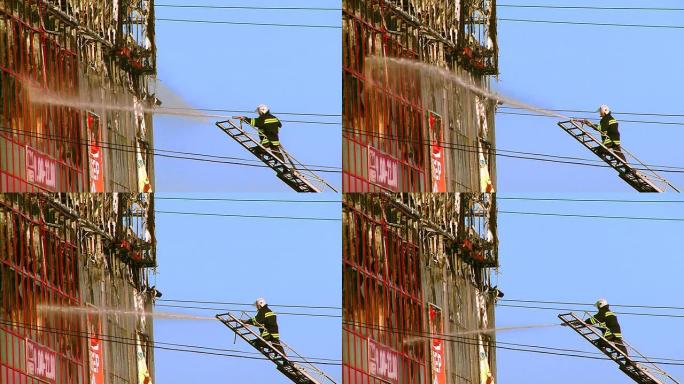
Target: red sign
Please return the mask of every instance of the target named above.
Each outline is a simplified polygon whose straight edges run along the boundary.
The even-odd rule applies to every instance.
[[[90,332],[89,339],[89,354],[90,384],[104,384],[104,368],[103,351],[102,353],[103,345],[99,337],[101,333],[101,324],[99,320],[96,320],[92,317],[90,315],[88,319]]]
[[[46,347],[34,342],[29,339],[26,339],[26,348],[25,352],[26,364],[26,370],[29,375],[47,381],[54,383],[56,378],[56,353]]]
[[[444,353],[444,342],[440,337],[442,333],[442,326],[441,309],[431,304],[430,303],[429,314],[429,323],[431,334],[437,336],[431,338],[432,375],[432,384],[446,384],[445,354]]]
[[[26,145],[26,170],[28,182],[34,184],[38,185],[46,189],[55,190],[57,185],[56,180],[56,176],[57,164],[55,160],[44,154]]]
[[[394,191],[398,191],[398,177],[399,161],[393,157],[378,150],[368,145],[368,171],[369,181],[372,183],[377,184]]]
[[[430,111],[428,120],[429,124],[431,140],[432,186],[432,192],[446,192],[446,178],[444,173],[445,169],[444,160],[444,152],[442,144],[444,139],[441,116],[431,111]]]
[[[398,372],[399,354],[388,347],[377,343],[370,339],[368,339],[368,365],[370,375],[392,383],[398,383]]]
[[[91,112],[87,112],[87,125],[89,145],[89,163],[90,185],[90,192],[104,192],[103,161],[102,162],[103,152],[100,145],[101,141],[101,134],[99,117]]]

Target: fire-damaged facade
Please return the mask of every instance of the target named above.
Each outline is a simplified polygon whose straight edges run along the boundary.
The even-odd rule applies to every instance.
[[[480,88],[487,90],[491,76],[498,75],[498,50],[496,34],[496,0],[343,0],[343,188],[345,192],[493,192],[495,184],[495,139],[494,124],[495,102],[470,89],[434,76],[396,64],[396,59],[405,59],[444,69]]]
[[[49,383],[58,384],[151,383],[153,378],[153,324],[150,316],[155,298],[160,295],[148,282],[156,267],[155,234],[152,194],[60,194],[26,193],[22,194],[0,194],[0,382],[4,384]]]
[[[156,100],[154,93],[154,79],[156,72],[153,0],[138,1],[126,0],[107,1],[101,0],[0,0],[0,192],[151,192],[153,183],[153,147],[152,114],[145,112]]]
[[[492,281],[498,266],[495,194],[448,193],[436,194],[406,193],[372,193],[368,194],[345,194],[343,198],[343,383],[446,384],[472,383],[489,384],[495,381],[495,361],[494,334],[484,330],[494,327],[494,305],[500,293]]]

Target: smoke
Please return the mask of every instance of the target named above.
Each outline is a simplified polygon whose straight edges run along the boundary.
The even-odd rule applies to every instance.
[[[404,81],[412,72],[418,76],[418,79],[431,79],[435,80],[439,83],[448,82],[469,90],[481,96],[495,101],[524,109],[551,117],[556,117],[565,120],[569,120],[570,118],[556,112],[543,109],[488,90],[457,74],[446,69],[420,62],[407,59],[372,56],[366,58],[366,74],[370,79],[377,78],[370,83],[378,86],[382,86],[382,80],[378,78],[378,74],[383,72],[382,68],[388,71],[397,72],[392,75],[392,79],[386,79],[387,86],[392,86],[393,83],[401,87],[405,86]]]
[[[111,314],[129,316],[138,316],[142,315],[161,319],[184,320],[200,320],[205,321],[209,320],[214,321],[215,317],[198,316],[179,313],[163,312],[154,312],[131,310],[125,310],[114,308],[98,308],[80,307],[62,306],[38,304],[37,308],[39,312],[68,315],[85,315],[89,314],[106,315]]]

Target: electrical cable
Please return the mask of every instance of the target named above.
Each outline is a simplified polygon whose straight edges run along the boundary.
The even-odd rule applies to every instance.
[[[209,301],[187,300],[159,299],[156,301],[169,302],[194,303],[197,304],[208,304],[229,305],[248,306],[253,307],[254,303],[227,302],[219,301]],[[269,307],[297,308],[316,309],[332,309],[341,310],[343,307],[335,306],[320,306],[304,305],[282,304],[276,304],[268,303]]]
[[[156,304],[155,307],[183,308],[181,309],[196,309],[229,312],[237,312],[241,311],[240,309],[230,308],[203,307],[195,306],[169,305],[171,304]],[[309,317],[320,317],[339,318],[343,317],[341,315],[325,314],[308,313],[290,312],[280,312],[280,311],[275,314],[278,315],[300,316]]]
[[[600,6],[573,6],[551,5],[512,4],[497,4],[496,7],[517,8],[533,8],[556,9],[574,9],[597,10],[623,10],[656,11],[684,11],[684,8],[675,8],[653,7],[622,7]]]
[[[509,18],[497,18],[497,21],[518,22],[532,23],[555,24],[583,25],[596,26],[626,27],[644,28],[661,29],[684,29],[684,26],[674,25],[657,25],[635,24],[606,23],[588,22],[572,21],[550,20],[519,19]]]
[[[572,214],[553,213],[537,212],[511,211],[499,210],[498,209],[498,213],[512,214],[527,215],[548,216],[567,217],[588,218],[611,219],[630,220],[651,221],[673,221],[677,222],[684,221],[684,218],[651,217],[618,216],[594,215]]]
[[[285,203],[335,203],[340,204],[342,200],[297,200],[275,199],[250,199],[228,198],[202,198],[180,197],[164,197],[156,195],[154,200],[169,200],[192,201],[211,201],[234,202],[262,202]]]
[[[684,200],[636,200],[614,199],[591,199],[569,198],[541,198],[525,197],[503,196],[497,195],[496,198],[498,200],[510,200],[533,201],[539,201],[582,202],[599,202],[622,203],[684,203]]]
[[[285,27],[306,28],[334,29],[341,29],[341,26],[329,25],[320,25],[298,24],[263,23],[247,22],[209,20],[187,19],[159,18],[155,18],[155,21],[180,22],[189,23],[214,24],[235,25],[263,26]]]
[[[253,215],[229,214],[216,213],[202,212],[192,212],[155,210],[155,213],[170,214],[184,215],[199,216],[206,216],[229,217],[251,218],[274,219],[295,220],[328,221],[341,221],[341,218],[306,217],[282,216]]]
[[[140,150],[140,154],[151,154],[158,157],[171,158],[214,163],[225,164],[263,168],[270,168],[269,166],[259,163],[244,163],[236,161],[230,161],[206,159],[192,156],[234,159],[238,159],[246,161],[255,162],[259,160],[254,159],[236,158],[189,152],[185,152],[155,148],[147,151]],[[70,139],[61,135],[45,135],[23,130],[16,130],[4,128],[0,128],[0,132],[17,133],[21,136],[73,144],[87,147],[92,144],[85,140]],[[126,153],[138,153],[137,146],[128,144],[119,144],[100,141],[98,146],[102,148],[114,150]],[[308,165],[304,164],[305,166],[310,167],[311,171],[327,173],[341,173],[341,167]],[[188,156],[169,155],[165,153],[171,153],[188,154]],[[332,169],[322,169],[322,167]]]
[[[89,338],[96,336],[99,340],[107,342],[136,346],[138,344],[136,339],[122,336],[116,336],[99,333],[91,333],[79,331],[75,331],[59,328],[39,326],[27,323],[0,320],[0,324],[4,324],[8,326],[14,326],[20,328],[32,330],[39,332],[44,332],[67,336],[83,338]],[[140,345],[148,345],[156,349],[195,353],[240,358],[263,360],[271,360],[263,356],[245,356],[246,353],[255,354],[252,352],[207,347],[183,344],[153,341],[155,342],[141,342]],[[311,358],[307,357],[306,359],[316,360],[311,362],[315,364],[326,365],[341,365],[341,363],[334,363],[338,359],[316,358]],[[209,352],[169,347],[163,345],[180,346],[184,346],[190,348],[230,352],[239,352],[239,354]],[[291,360],[300,363],[305,363],[305,361]]]
[[[204,5],[173,4],[154,4],[155,7],[166,8],[192,8],[215,9],[236,9],[259,10],[296,10],[319,11],[341,11],[341,8],[334,8],[312,7],[282,7],[260,6],[226,6]]]
[[[401,138],[395,135],[389,135],[346,128],[342,128],[343,132],[360,135],[361,136],[374,137],[389,140],[394,142],[411,143],[422,145],[440,145],[444,148],[457,150],[468,153],[482,153],[487,156],[491,154],[501,157],[514,158],[539,161],[564,164],[568,164],[606,168],[613,168],[602,161],[598,164],[591,164],[575,161],[569,161],[548,159],[535,157],[529,157],[532,156],[543,156],[557,158],[564,158],[573,159],[570,157],[564,156],[550,155],[539,153],[507,150],[501,149],[484,149],[480,152],[478,146],[440,141],[422,140]],[[668,173],[684,173],[684,167],[666,166],[661,166],[661,168],[671,168],[669,169],[649,169],[653,171]],[[593,159],[575,158],[581,161],[587,161],[596,162]],[[648,170],[643,168],[635,167],[633,169],[642,170]],[[507,153],[523,154],[521,155],[511,155]],[[650,167],[658,167],[654,165],[645,164]],[[525,154],[530,156],[522,156]]]

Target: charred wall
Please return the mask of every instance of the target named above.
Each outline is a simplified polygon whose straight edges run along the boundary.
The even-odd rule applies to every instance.
[[[37,379],[58,383],[138,383],[140,375],[153,377],[154,360],[151,345],[153,338],[152,320],[144,313],[151,311],[156,292],[148,280],[156,265],[153,206],[152,194],[117,194],[0,194],[0,323],[0,381],[8,384],[29,382]],[[34,356],[42,356],[45,363],[38,370]],[[129,311],[128,316],[115,311]]]
[[[154,104],[154,77],[156,73],[153,1],[13,0],[1,0],[0,6],[0,192],[54,191],[61,192],[150,191],[153,184],[153,160],[151,153],[153,146],[152,116],[143,109]]]
[[[489,77],[498,73],[498,48],[496,44],[495,1],[453,0],[449,1],[417,0],[345,0],[343,4],[343,172],[344,192],[397,191],[401,192],[450,191],[491,192],[495,183],[495,160],[491,153],[495,145],[494,124],[494,104],[472,92],[440,78],[392,63],[391,59],[406,59],[446,69],[483,88],[488,88]]]
[[[495,371],[495,355],[490,334],[469,333],[494,326],[494,305],[498,291],[492,285],[492,273],[498,266],[495,201],[492,194],[345,194],[343,200],[343,379],[345,383],[387,382],[398,383],[479,383],[481,374]],[[487,356],[480,362],[481,351]]]

